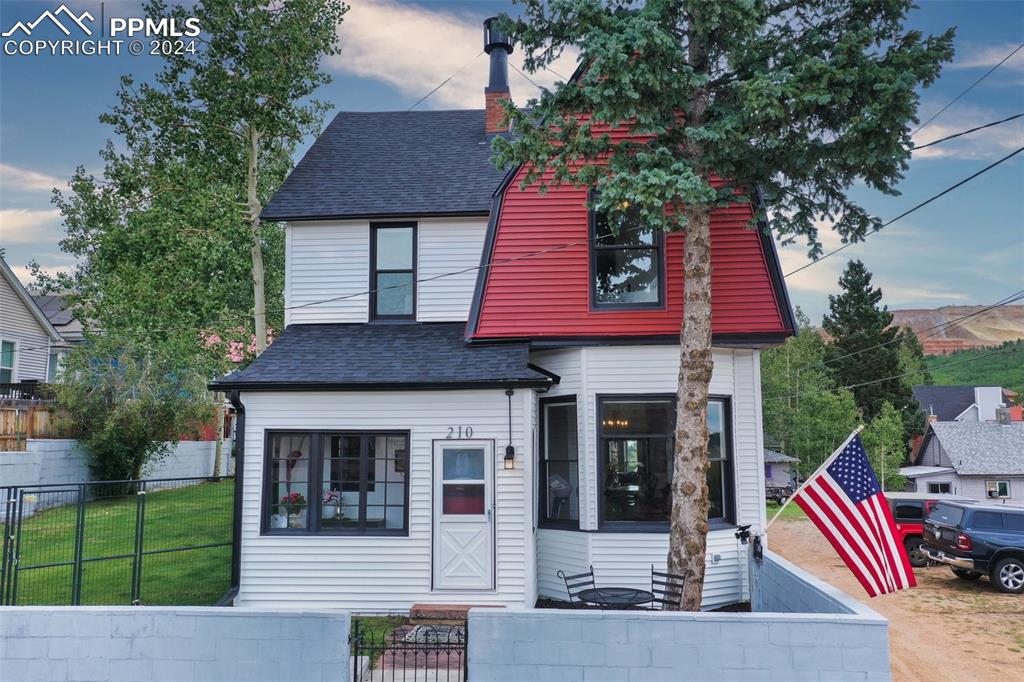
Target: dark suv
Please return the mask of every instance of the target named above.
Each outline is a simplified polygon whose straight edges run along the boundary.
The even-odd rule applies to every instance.
[[[1024,592],[1024,508],[980,503],[942,502],[935,505],[925,522],[922,551],[929,559],[950,565],[955,575],[965,580],[976,580],[986,573],[999,591],[1019,594]]]

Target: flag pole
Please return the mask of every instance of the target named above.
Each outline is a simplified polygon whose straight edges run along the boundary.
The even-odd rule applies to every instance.
[[[808,477],[804,481],[786,500],[768,522],[762,532],[766,532],[772,524],[782,513],[786,507],[803,489],[807,485],[823,470],[832,463],[845,448],[853,438],[859,434],[864,429],[864,425],[859,425],[838,448]]]

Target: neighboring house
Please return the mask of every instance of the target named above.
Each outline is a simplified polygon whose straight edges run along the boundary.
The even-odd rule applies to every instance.
[[[799,463],[799,459],[770,449],[764,449],[764,462],[765,484],[767,488],[783,488],[797,486],[798,474],[795,464]]]
[[[301,608],[406,609],[417,603],[533,606],[538,596],[566,598],[557,570],[578,574],[593,565],[600,583],[649,587],[651,565],[664,566],[667,555],[679,330],[683,317],[682,235],[635,230],[636,238],[609,236],[605,216],[588,212],[585,189],[519,190],[523,169],[500,172],[489,165],[489,138],[506,132],[498,100],[508,96],[505,42],[488,42],[491,66],[485,111],[339,112],[262,212],[263,219],[286,222],[286,329],[253,364],[214,383],[239,405],[241,535],[239,604]],[[742,204],[716,211],[712,220],[714,369],[710,389],[710,527],[704,601],[707,608],[747,599],[746,553],[734,535],[737,524],[765,525],[759,349],[780,343],[796,328],[772,240],[764,231],[748,229],[754,207]]]
[[[996,386],[979,386],[957,385],[942,386],[932,385],[913,386],[912,394],[931,421],[965,421],[972,422],[997,420],[997,410],[1009,406],[1011,392]]]
[[[934,422],[929,425],[912,466],[901,468],[900,473],[910,479],[916,491],[930,493],[951,493],[979,500],[999,501],[1024,505],[1024,422],[1003,423],[989,422]]]
[[[61,343],[61,337],[11,270],[6,262],[0,257],[0,385],[7,385],[0,389],[0,397],[20,397],[24,389],[9,386],[26,382],[44,382],[48,380],[51,349]]]
[[[35,302],[60,335],[63,342],[51,351],[49,380],[53,381],[60,366],[71,347],[84,342],[83,326],[66,304],[63,296],[58,294],[41,294],[31,296]]]

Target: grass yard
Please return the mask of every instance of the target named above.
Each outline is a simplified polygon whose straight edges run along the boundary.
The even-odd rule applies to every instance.
[[[802,510],[797,504],[790,502],[785,508],[782,514],[779,518],[779,521],[796,518],[803,519],[807,517]],[[766,502],[767,519],[770,521],[779,510],[779,505],[772,501]]]
[[[211,605],[224,595],[230,584],[231,535],[234,483],[231,479],[146,493],[144,497],[140,599],[144,605]],[[140,496],[132,494],[85,503],[82,536],[81,604],[104,605],[130,604]],[[21,526],[17,583],[17,605],[52,604],[71,605],[78,507],[73,504],[42,511],[24,521]],[[65,502],[74,501],[68,493],[47,493],[65,495]],[[227,542],[221,547],[202,547]]]

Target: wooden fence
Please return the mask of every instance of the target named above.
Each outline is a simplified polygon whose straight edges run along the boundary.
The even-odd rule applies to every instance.
[[[56,412],[52,404],[18,400],[2,400],[0,404],[0,451],[25,451],[27,447],[27,440],[31,438],[68,438],[70,434],[66,424]]]

